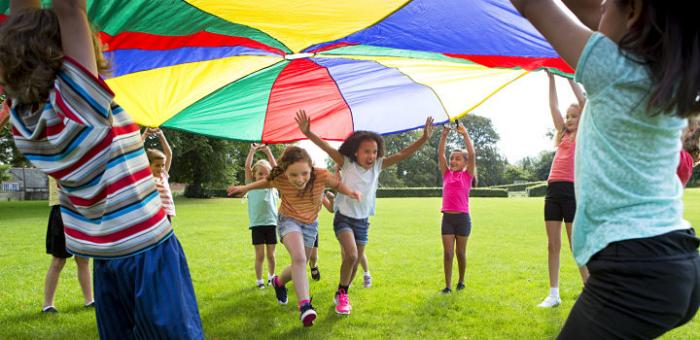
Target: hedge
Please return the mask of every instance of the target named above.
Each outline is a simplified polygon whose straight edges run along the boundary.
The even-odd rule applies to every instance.
[[[414,188],[379,188],[377,191],[377,197],[442,197],[442,187],[416,187]],[[504,189],[482,188],[473,188],[470,192],[470,197],[508,197],[508,192]]]
[[[526,189],[528,197],[543,197],[546,195],[547,187],[548,187],[546,182],[544,182],[544,183],[536,185],[531,186]]]
[[[413,188],[379,188],[377,191],[377,197],[442,197],[442,187],[415,187]],[[508,193],[507,190],[498,188],[472,188],[470,194],[471,197],[508,197]],[[216,197],[227,197],[226,190],[222,189],[209,189],[204,191],[203,198]]]
[[[502,185],[493,186],[490,188],[498,188],[505,189],[510,192],[513,191],[525,191],[530,187],[541,184],[547,182],[540,181],[536,181],[538,182],[530,182],[518,184],[514,184]]]

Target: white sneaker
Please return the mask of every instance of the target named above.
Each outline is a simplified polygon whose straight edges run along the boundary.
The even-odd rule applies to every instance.
[[[538,307],[545,308],[550,308],[559,306],[561,304],[561,300],[559,296],[554,297],[550,295],[545,298],[538,306]]]
[[[364,274],[363,277],[363,287],[366,288],[370,288],[372,285],[372,279],[371,275],[367,274]]]

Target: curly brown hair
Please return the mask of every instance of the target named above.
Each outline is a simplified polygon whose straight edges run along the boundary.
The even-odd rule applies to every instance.
[[[312,159],[306,150],[300,147],[294,146],[287,146],[277,161],[277,166],[273,167],[267,178],[268,181],[272,181],[276,178],[284,174],[284,173],[291,164],[298,162],[307,162],[311,170],[310,177],[303,190],[299,193],[299,197],[303,197],[308,192],[313,192],[314,184],[316,177]],[[311,197],[312,201],[313,197]]]
[[[30,106],[46,101],[54,81],[63,61],[64,55],[62,48],[58,18],[52,9],[43,9],[27,8],[12,14],[0,27],[0,82],[9,97],[16,101],[16,105],[23,106]]]
[[[15,100],[20,107],[26,107],[46,101],[56,76],[62,65],[64,57],[58,19],[54,11],[49,9],[26,8],[10,16],[0,27],[0,73],[0,83],[5,89],[7,95]],[[103,53],[105,47],[102,43],[97,30],[91,27],[93,33],[92,40],[99,74],[105,76],[110,75],[111,61],[106,58]]]
[[[384,142],[382,136],[374,132],[368,131],[361,131],[356,131],[346,138],[344,142],[341,145],[338,150],[339,153],[349,158],[353,162],[357,162],[357,158],[355,154],[358,150],[362,142],[368,140],[376,142],[377,146],[377,157],[380,158],[384,156]]]

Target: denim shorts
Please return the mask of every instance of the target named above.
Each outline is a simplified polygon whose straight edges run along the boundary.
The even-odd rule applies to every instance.
[[[368,236],[369,222],[368,218],[358,219],[352,218],[344,215],[339,212],[335,212],[334,217],[333,226],[337,237],[340,232],[347,231],[352,232],[354,235],[355,241],[357,244],[364,245],[368,244]]]
[[[281,241],[288,234],[291,232],[298,232],[302,234],[305,248],[313,248],[318,232],[318,221],[308,224],[306,224],[293,218],[284,216],[280,214],[278,217],[278,223],[277,230]]]

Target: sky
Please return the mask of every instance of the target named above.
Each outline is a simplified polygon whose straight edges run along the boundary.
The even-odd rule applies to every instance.
[[[500,152],[513,164],[527,156],[535,156],[544,150],[555,150],[552,140],[546,137],[546,133],[553,128],[548,101],[548,82],[546,74],[542,71],[538,71],[529,74],[508,85],[477,108],[472,113],[492,119],[494,127],[500,138],[498,145]],[[576,100],[567,80],[561,77],[555,77],[561,112],[565,112],[570,103],[574,103]],[[309,141],[301,141],[300,145],[308,150],[313,158],[316,166],[325,166],[326,154]],[[331,142],[331,145],[337,148],[341,142]]]

